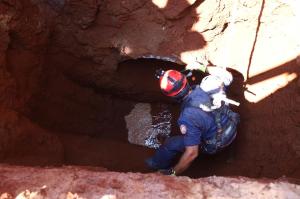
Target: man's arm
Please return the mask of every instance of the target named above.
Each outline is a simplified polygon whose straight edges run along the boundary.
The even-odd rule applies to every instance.
[[[198,156],[198,152],[199,146],[197,145],[193,146],[188,146],[185,148],[185,152],[182,155],[179,161],[174,168],[176,175],[181,173],[187,169],[195,158]]]

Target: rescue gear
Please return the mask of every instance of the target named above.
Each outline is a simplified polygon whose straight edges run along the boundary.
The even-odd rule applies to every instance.
[[[240,105],[240,103],[233,100],[227,98],[226,95],[225,90],[225,86],[229,86],[232,81],[232,76],[229,72],[229,76],[224,70],[222,70],[224,75],[221,79],[217,74],[213,75],[209,75],[203,78],[200,84],[200,88],[209,94],[212,99],[212,107],[209,107],[213,110],[220,108],[222,106],[222,102],[225,102],[226,105],[231,104],[238,106]],[[222,71],[217,71],[220,72]]]
[[[204,77],[201,82],[200,84],[200,88],[204,91],[209,94],[212,100],[212,106],[210,107],[211,111],[219,108],[222,106],[222,99],[225,98],[226,98],[226,94],[224,90],[224,84],[222,80],[217,76],[211,75],[207,75],[209,76]]]
[[[204,77],[201,82],[200,85],[201,89],[210,94],[219,93],[224,85],[222,80],[217,76],[211,75],[207,75],[209,76]]]
[[[174,70],[170,70],[164,71],[160,69],[156,73],[156,77],[159,78],[160,87],[163,93],[164,94],[175,99],[181,99],[189,93],[190,87],[186,77],[184,74],[178,71]]]

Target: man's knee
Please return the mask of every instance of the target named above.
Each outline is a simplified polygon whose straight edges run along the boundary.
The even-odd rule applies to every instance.
[[[183,136],[173,136],[169,138],[168,138],[164,144],[163,147],[164,147],[168,150],[183,152],[185,148]]]

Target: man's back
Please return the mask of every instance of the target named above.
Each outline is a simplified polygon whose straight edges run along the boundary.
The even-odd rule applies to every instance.
[[[184,99],[182,103],[181,112],[178,122],[180,129],[185,128],[186,132],[184,141],[185,141],[186,146],[197,145],[201,144],[201,140],[208,138],[214,135],[214,132],[210,129],[216,129],[216,125],[214,115],[212,112],[207,112],[201,109],[200,106],[201,104],[209,106],[211,100],[209,96],[199,87],[195,87],[189,95]]]

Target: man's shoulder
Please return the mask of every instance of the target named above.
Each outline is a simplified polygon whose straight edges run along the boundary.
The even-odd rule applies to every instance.
[[[210,113],[203,110],[202,108],[194,106],[188,106],[183,109],[182,109],[181,113],[181,117],[188,118],[193,119],[191,118],[196,118],[197,120],[201,120],[207,118],[207,117],[211,117],[211,114]]]
[[[198,109],[194,111],[204,111],[202,107],[204,106],[206,107],[210,107],[212,104],[211,99],[208,94],[204,92],[201,88],[199,89],[195,88],[197,89],[194,89],[188,98],[183,102],[183,106],[181,106],[185,109],[188,108],[194,108]]]
[[[210,99],[210,97],[208,93],[207,93],[198,86],[194,87],[196,88],[193,88],[191,93],[189,97],[193,100],[202,101],[209,101]]]

